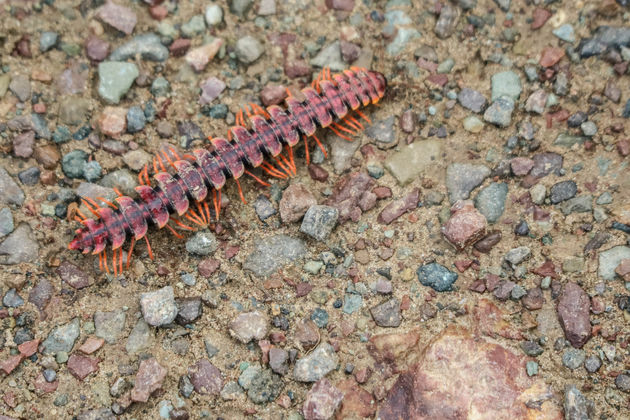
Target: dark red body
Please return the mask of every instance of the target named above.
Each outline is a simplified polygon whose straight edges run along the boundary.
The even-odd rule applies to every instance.
[[[241,126],[235,126],[230,129],[232,142],[222,138],[213,138],[214,152],[199,148],[193,151],[194,160],[181,160],[174,162],[175,173],[159,172],[154,175],[157,187],[143,185],[136,188],[140,198],[135,200],[125,196],[116,198],[117,209],[99,208],[100,220],[87,219],[83,221],[84,227],[78,231],[69,248],[97,254],[103,251],[109,242],[113,250],[120,248],[127,238],[142,239],[146,234],[150,223],[162,229],[168,221],[171,213],[184,214],[193,202],[201,202],[210,198],[210,192],[221,190],[228,178],[237,179],[243,175],[246,167],[258,168],[264,161],[265,155],[274,157],[280,154],[284,146],[294,147],[302,135],[309,137],[313,135],[318,127],[326,127],[343,119],[350,111],[379,101],[385,95],[386,81],[383,75],[377,72],[358,70],[348,70],[341,74],[333,75],[331,80],[324,80],[319,83],[321,93],[310,87],[303,89],[304,102],[291,95],[286,100],[286,110],[274,105],[266,109],[266,116],[254,115],[250,117],[251,129]]]

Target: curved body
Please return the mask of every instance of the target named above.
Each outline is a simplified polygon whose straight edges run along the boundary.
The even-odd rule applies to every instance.
[[[216,194],[230,178],[238,180],[249,168],[255,168],[264,164],[266,158],[276,158],[284,148],[291,148],[297,145],[301,137],[307,138],[313,136],[318,127],[333,127],[354,111],[361,113],[359,109],[378,102],[384,95],[387,82],[381,73],[360,69],[352,69],[339,74],[324,76],[322,80],[317,79],[315,86],[302,89],[303,101],[292,95],[285,99],[286,107],[272,106],[249,115],[250,127],[246,127],[241,114],[242,124],[230,128],[228,137],[231,141],[221,138],[211,139],[215,150],[197,149],[185,158],[170,163],[174,170],[172,174],[164,170],[153,175],[155,186],[141,185],[136,188],[139,196],[136,200],[126,196],[119,196],[112,208],[103,207],[92,209],[99,219],[84,219],[69,247],[86,253],[101,254],[109,244],[114,251],[120,248],[128,239],[139,240],[145,237],[151,224],[163,228],[173,213],[184,215],[193,204],[209,200],[214,193],[216,213]]]

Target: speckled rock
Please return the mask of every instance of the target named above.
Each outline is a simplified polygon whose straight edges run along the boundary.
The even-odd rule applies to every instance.
[[[230,333],[233,337],[246,344],[252,340],[261,340],[267,335],[268,327],[268,320],[263,314],[257,311],[244,313],[238,315],[230,324]]]
[[[69,353],[72,349],[76,340],[79,336],[80,330],[80,323],[78,318],[74,318],[69,323],[55,327],[51,331],[42,344],[42,354],[55,354],[59,352],[64,352]]]
[[[572,282],[568,282],[564,287],[558,300],[557,307],[558,317],[567,339],[575,348],[580,348],[591,338],[590,307],[590,300],[588,296],[580,286]]]
[[[219,51],[223,44],[223,40],[219,38],[215,38],[211,42],[190,50],[185,54],[185,60],[196,72],[201,72]]]
[[[188,368],[188,374],[196,392],[203,395],[217,395],[220,393],[223,386],[223,379],[220,370],[209,361],[206,359],[200,359],[193,365]]]
[[[208,231],[199,231],[194,234],[186,243],[186,249],[189,253],[200,256],[205,256],[212,255],[218,248],[218,242],[215,236],[212,232]]]
[[[247,256],[243,266],[244,269],[252,272],[256,275],[262,277],[268,276],[284,265],[302,258],[306,253],[306,248],[303,241],[283,235],[275,235],[256,242],[255,247],[253,252]]]
[[[38,258],[39,248],[39,243],[33,239],[33,235],[31,227],[27,223],[22,223],[9,235],[8,235],[0,245],[0,264],[5,265],[11,265],[26,262],[32,262]]]
[[[459,276],[456,273],[449,270],[445,267],[437,263],[431,263],[418,267],[417,274],[419,280],[424,286],[428,286],[439,292],[449,291],[453,290],[452,286]]]
[[[480,191],[475,198],[475,206],[486,219],[490,223],[496,223],[502,215],[505,209],[505,203],[508,192],[508,185],[505,183],[492,183]]]
[[[450,210],[451,216],[442,228],[442,233],[447,241],[460,250],[484,236],[486,232],[487,223],[485,217],[478,211],[470,200],[456,202]]]
[[[282,198],[279,203],[279,210],[281,219],[285,223],[291,223],[299,221],[311,207],[317,205],[317,201],[311,191],[302,184],[297,183],[289,185],[283,193]]]
[[[251,36],[246,36],[239,39],[236,43],[235,48],[235,52],[237,57],[242,63],[247,64],[251,64],[257,60],[265,51],[263,45],[255,38]]]
[[[159,327],[173,322],[177,315],[178,309],[175,302],[173,289],[170,285],[152,292],[141,293],[140,298],[140,305],[142,313],[144,319],[149,325]]]
[[[338,358],[332,346],[327,343],[321,343],[315,350],[299,359],[295,364],[294,373],[295,380],[302,382],[316,382],[322,378],[331,371],[337,367],[338,362]]]
[[[491,170],[487,167],[483,165],[476,165],[464,163],[454,163],[447,168],[446,177],[446,184],[449,195],[449,199],[452,205],[459,200],[465,200],[469,198],[471,191],[481,184],[490,174]]]
[[[160,389],[168,371],[165,367],[161,366],[155,358],[152,357],[141,361],[135,379],[134,387],[131,391],[131,400],[138,402],[147,402],[151,394],[155,391]]]
[[[617,246],[603,251],[599,253],[599,260],[598,275],[605,280],[610,281],[614,280],[617,275],[614,271],[624,259],[630,258],[630,247],[624,246]]]
[[[5,169],[4,167],[0,167],[0,204],[8,204],[17,206],[21,207],[24,201],[25,197],[23,192],[21,189]]]
[[[300,228],[300,232],[304,233],[319,241],[325,241],[332,232],[337,223],[339,212],[336,208],[323,205],[314,205],[309,208],[305,214]]]
[[[334,415],[344,398],[344,394],[338,389],[331,384],[328,380],[324,378],[315,383],[312,388],[308,391],[304,401],[302,411],[303,411],[305,420],[327,420],[333,418]]]
[[[125,325],[126,316],[125,312],[119,310],[117,311],[108,312],[96,311],[94,315],[95,333],[96,336],[104,339],[107,343],[111,344],[116,343],[121,335]]]

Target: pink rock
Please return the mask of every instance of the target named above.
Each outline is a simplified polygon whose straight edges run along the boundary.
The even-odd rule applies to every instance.
[[[444,87],[444,86],[448,81],[448,76],[445,74],[430,74],[426,79],[427,82],[438,87]]]
[[[188,374],[196,392],[200,394],[209,395],[218,395],[223,387],[223,381],[220,370],[206,359],[201,359],[188,368]]]
[[[106,41],[94,36],[89,38],[85,45],[87,57],[91,60],[97,62],[103,61],[109,54],[110,44]]]
[[[420,339],[418,332],[412,331],[405,333],[380,334],[371,337],[369,341],[368,348],[369,353],[376,362],[376,367],[387,377],[407,366],[409,362],[417,358],[417,354],[420,350],[417,345]]]
[[[317,204],[317,201],[313,194],[302,184],[291,184],[283,193],[282,198],[279,204],[279,210],[281,218],[284,223],[291,223],[299,221],[310,207]]]
[[[344,395],[341,407],[336,417],[343,419],[350,418],[372,418],[376,411],[377,405],[373,396],[368,392],[360,387],[354,379],[347,379],[337,384],[337,386]]]
[[[208,278],[220,267],[220,261],[211,258],[207,258],[203,260],[198,264],[198,271],[201,276]]]
[[[103,346],[105,339],[91,336],[86,339],[86,341],[78,349],[85,354],[91,354],[95,352]]]
[[[551,12],[545,9],[541,8],[536,8],[533,13],[533,19],[531,24],[531,28],[534,29],[538,29],[542,27],[551,16]]]
[[[116,107],[107,106],[104,109],[98,121],[100,132],[111,137],[117,138],[126,131],[126,117],[127,109],[120,107]]]
[[[94,372],[98,371],[98,365],[101,359],[93,358],[76,354],[72,354],[69,358],[67,364],[68,369],[71,374],[81,381],[89,375]]]
[[[20,354],[16,355],[10,356],[6,359],[1,361],[0,364],[0,369],[8,375],[9,374],[16,368],[17,368],[23,359],[23,356]]]
[[[342,40],[340,43],[340,48],[343,60],[347,63],[350,64],[357,60],[361,52],[361,47],[353,43]]]
[[[155,391],[161,388],[163,380],[165,379],[168,370],[160,365],[155,358],[150,358],[142,361],[137,372],[134,387],[131,391],[131,400],[137,402],[147,402],[151,394]]]
[[[531,418],[561,420],[563,416],[562,408],[548,386],[527,376],[525,368],[526,358],[502,346],[473,335],[461,328],[449,327],[430,341],[420,356],[419,362],[400,375],[381,405],[376,417],[383,420],[412,419],[423,420],[445,418],[522,419]],[[479,385],[482,377],[484,386]]]
[[[58,379],[52,382],[47,382],[43,375],[41,371],[34,381],[33,385],[38,393],[39,394],[45,394],[55,392],[58,387],[59,383]]]
[[[35,339],[23,343],[19,345],[18,344],[18,349],[21,355],[25,358],[29,357],[36,353],[40,341],[39,339]]]
[[[268,322],[265,316],[261,313],[257,311],[245,313],[239,314],[230,324],[230,334],[241,342],[246,344],[252,340],[260,340],[266,337],[268,329]]]
[[[56,270],[57,274],[59,275],[62,280],[72,287],[76,289],[81,289],[88,286],[92,284],[91,279],[88,275],[77,266],[67,260],[63,260],[62,262]]]
[[[85,67],[75,63],[61,73],[56,80],[57,91],[63,95],[73,95],[83,93],[86,89],[89,76],[89,70],[86,65]]]
[[[509,339],[523,339],[522,333],[514,325],[505,319],[509,319],[507,314],[492,302],[486,299],[480,299],[475,306],[473,310],[473,315],[475,322],[475,327],[477,332],[483,335],[494,338],[500,336]]]
[[[531,159],[523,157],[517,157],[510,160],[511,169],[514,175],[519,176],[524,176],[528,174],[534,165],[534,161]]]
[[[262,102],[265,106],[276,105],[280,104],[287,96],[286,88],[282,85],[275,86],[269,85],[262,89],[260,96]]]
[[[299,59],[290,59],[286,58],[284,66],[284,71],[287,77],[291,79],[308,76],[311,74],[311,67],[306,61]]]
[[[464,249],[467,245],[474,242],[485,235],[486,231],[487,222],[485,218],[474,206],[471,200],[457,201],[451,208],[451,217],[442,228],[442,233],[447,241],[460,250]]]
[[[580,286],[573,282],[568,282],[564,287],[558,300],[557,307],[558,316],[566,338],[575,348],[580,348],[591,338],[591,327],[589,311],[590,309],[590,298]]]
[[[184,55],[189,49],[191,45],[191,39],[180,38],[173,41],[173,43],[169,46],[169,50],[174,56],[179,57]]]
[[[564,49],[560,48],[552,47],[545,47],[541,53],[541,57],[539,63],[543,67],[551,67],[557,63],[563,58],[565,54]]]
[[[386,206],[379,215],[377,219],[381,224],[389,224],[407,212],[417,208],[419,197],[419,189],[415,188],[414,190],[401,199],[393,202]]]
[[[305,420],[327,420],[332,418],[344,397],[343,393],[332,385],[325,377],[314,384],[307,394],[303,406],[303,411]]]
[[[99,8],[96,13],[97,17],[114,28],[128,35],[132,33],[137,22],[137,18],[135,12],[127,7],[116,4],[111,1],[107,1],[107,3]]]
[[[325,204],[336,208],[339,212],[339,223],[344,223],[349,220],[357,221],[361,215],[363,211],[357,206],[364,193],[372,188],[374,181],[370,176],[363,172],[356,172],[348,176],[341,177],[339,181],[335,186],[332,194]]]
[[[15,156],[23,158],[29,158],[33,153],[33,149],[35,142],[35,133],[32,131],[27,131],[17,135],[13,140],[13,151]]]
[[[628,156],[630,153],[630,141],[627,139],[622,139],[624,140],[619,140],[616,145],[618,153],[622,156]]]
[[[203,105],[210,103],[216,99],[226,87],[225,83],[219,79],[215,77],[210,77],[202,82],[200,86],[202,91],[199,101],[200,104]]]
[[[199,72],[203,70],[213,57],[217,54],[223,43],[223,39],[217,38],[210,43],[191,50],[185,55],[185,60],[194,70]]]

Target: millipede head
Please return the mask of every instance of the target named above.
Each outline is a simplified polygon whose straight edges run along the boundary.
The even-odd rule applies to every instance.
[[[94,244],[93,242],[93,238],[87,227],[85,227],[76,230],[75,236],[68,246],[68,249],[73,250],[77,250],[86,253],[90,252],[93,248]],[[91,220],[90,218],[86,220]]]

